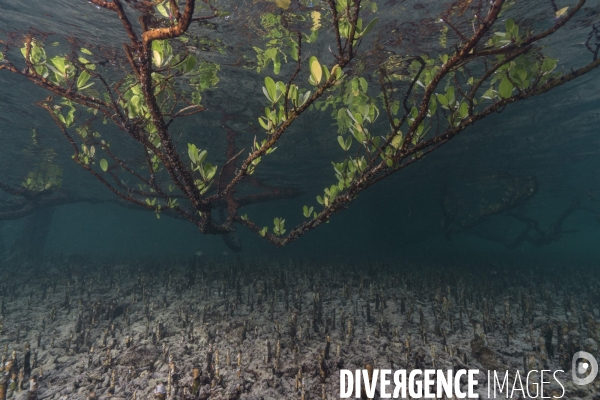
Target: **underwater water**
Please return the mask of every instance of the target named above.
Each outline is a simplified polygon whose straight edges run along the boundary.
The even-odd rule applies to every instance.
[[[253,174],[245,174],[236,189],[203,209],[174,179],[164,141],[154,148],[152,120],[144,95],[137,106],[130,96],[143,74],[134,75],[122,44],[131,41],[111,4],[120,4],[142,41],[144,31],[179,26],[172,4],[178,4],[184,21],[186,5],[197,5],[189,30],[160,49],[150,44],[148,63],[157,87],[171,79],[178,82],[156,96],[173,145],[201,198],[221,195],[221,189],[244,168],[244,157],[276,133],[265,131],[257,119],[283,102],[270,102],[265,76],[287,83],[297,66],[290,44],[300,35],[303,43],[297,81],[301,91],[315,93],[328,76],[314,80],[313,57],[333,71],[337,46],[329,3],[340,6],[340,22],[350,20],[355,1],[140,1],[0,0],[0,279],[0,399],[331,399],[343,397],[342,371],[405,370],[479,370],[478,397],[535,398],[600,399],[600,377],[580,385],[572,380],[573,356],[581,350],[600,360],[600,67],[600,1],[461,1],[362,0],[360,30],[377,17],[376,27],[361,38],[340,79],[295,120],[276,143],[277,151],[263,155]],[[338,181],[332,163],[364,156],[379,162],[373,142],[354,140],[357,134],[354,97],[376,105],[378,117],[367,126],[396,155],[403,147],[392,140],[383,91],[397,100],[395,112],[401,118],[405,102],[411,106],[399,136],[408,134],[428,82],[424,74],[412,84],[417,56],[435,73],[443,71],[498,3],[504,7],[496,23],[434,91],[438,115],[425,100],[425,134],[406,149],[469,120],[458,108],[467,101],[463,91],[505,56],[473,56],[477,51],[516,49],[530,52],[510,68],[493,73],[477,97],[475,107],[515,100],[494,110],[424,157],[412,153],[393,166],[400,170],[355,195],[352,200],[283,247],[273,245],[328,210],[317,197]],[[188,151],[190,143],[208,151],[207,160],[218,168],[213,178],[205,179]],[[353,398],[387,398],[379,385],[373,394],[359,382],[348,394]],[[533,97],[535,89],[569,76],[588,64],[594,68]],[[486,373],[507,374],[511,393],[497,388]],[[444,107],[438,96],[456,89],[456,110]],[[361,76],[369,90],[357,83],[347,98],[335,91]],[[113,113],[89,108],[96,100],[118,105]],[[542,370],[561,373],[539,391]],[[455,390],[469,386],[466,378],[454,385],[454,394],[437,394],[436,398],[461,398]],[[202,233],[206,219],[231,231]],[[169,110],[170,100],[199,90],[201,102],[191,95]],[[129,43],[134,62],[142,70],[141,52]],[[520,27],[507,42],[497,43],[505,34],[514,23]],[[286,233],[278,235],[274,218],[285,218]],[[528,37],[558,29],[529,47]],[[186,72],[180,64],[192,55],[199,61]],[[545,59],[558,60],[547,72],[537,75]],[[179,119],[174,110],[198,110],[202,111]],[[353,141],[344,153],[336,137]],[[268,48],[277,48],[277,61],[264,54]],[[105,96],[101,76],[115,97]],[[153,172],[150,158],[162,154]],[[339,109],[349,125],[340,128]],[[527,390],[513,390],[520,378]],[[318,109],[327,98],[331,103],[326,111]],[[402,398],[421,398],[423,393],[410,393]],[[316,211],[303,216],[304,205]],[[243,225],[247,215],[255,226]],[[86,67],[90,77],[79,80]],[[66,123],[71,108],[75,120]]]

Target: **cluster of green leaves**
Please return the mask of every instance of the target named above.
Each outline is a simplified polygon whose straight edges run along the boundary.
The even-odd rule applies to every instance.
[[[64,98],[60,103],[60,104],[55,106],[54,111],[58,119],[68,128],[72,126],[75,120],[76,109],[71,101]]]
[[[329,95],[322,100],[315,102],[315,107],[317,110],[324,111],[331,107],[332,109],[332,117],[335,118],[338,128],[338,133],[342,134],[347,133],[352,130],[354,122],[350,116],[356,113],[363,115],[368,114],[370,120],[374,122],[379,114],[379,110],[376,104],[376,100],[368,95],[368,83],[364,77],[354,77],[351,79],[342,81],[343,76],[340,69],[335,70],[340,72],[339,83]]]
[[[271,103],[270,107],[266,107],[264,116],[259,117],[258,121],[263,128],[269,134],[273,133],[281,122],[285,121],[285,111],[283,97],[286,91],[286,84],[281,81],[275,82],[271,77],[267,76],[264,81],[263,92],[268,101]],[[310,96],[311,92],[300,89],[296,84],[291,84],[288,93],[288,98],[291,102],[293,107],[299,107],[306,103]]]
[[[161,146],[161,141],[155,125],[151,121],[149,109],[141,86],[135,77],[131,75],[126,78],[125,83],[128,88],[122,95],[120,99],[120,106],[127,112],[128,118],[133,120],[138,119],[144,121],[145,129],[148,135],[148,141],[157,148]],[[157,155],[150,151],[152,172],[159,172],[160,164],[160,160]],[[158,83],[165,79],[164,75],[157,73],[153,73],[152,76],[154,82]],[[165,92],[169,92],[168,88]],[[157,91],[160,90],[157,86]]]
[[[152,42],[152,62],[155,70],[151,75],[154,91],[154,95],[163,112],[168,113],[174,108],[178,97],[186,99],[187,104],[200,105],[202,98],[202,92],[216,85],[219,80],[218,73],[220,66],[214,62],[198,61],[196,56],[185,51],[179,52],[174,50],[169,40],[157,40]],[[120,86],[126,89],[119,95],[119,106],[126,111],[128,118],[132,120],[141,120],[147,134],[149,142],[158,149],[161,145],[161,140],[153,123],[143,90],[135,75],[128,75]],[[192,167],[201,174],[196,183],[203,194],[208,189],[217,167],[200,162]],[[159,171],[161,163],[159,157],[150,150],[151,172]],[[101,163],[101,167],[105,172],[108,168],[108,164]],[[69,123],[69,114],[65,118]],[[180,85],[180,81],[188,84]]]
[[[277,128],[286,118],[284,103],[284,97],[286,90],[286,83],[282,81],[275,82],[271,77],[267,76],[264,81],[265,85],[262,89],[265,96],[270,103],[270,107],[266,107],[264,116],[259,117],[259,123],[269,134],[273,133]],[[331,75],[327,67],[321,65],[316,57],[312,56],[309,60],[309,70],[310,68],[309,82],[314,86],[318,86],[323,79],[328,80]],[[287,98],[291,103],[294,108],[300,107],[306,103],[310,97],[312,91],[301,88],[295,84],[291,84],[288,91]],[[334,66],[335,80],[341,80],[343,77],[343,72],[341,68]]]
[[[383,64],[382,69],[386,71],[386,78],[393,82],[397,81],[414,82],[413,93],[418,95],[429,85],[442,66],[448,61],[448,54],[441,54],[438,60],[423,55],[418,59],[392,56]],[[400,101],[391,97],[389,106],[392,117],[393,128],[386,138],[391,143],[384,151],[388,158],[387,163],[389,168],[395,164],[389,160],[404,143],[404,136],[400,126],[401,115],[405,112],[404,108],[400,108]],[[427,112],[427,117],[432,118],[436,113],[439,101],[443,108],[448,109],[455,107],[454,90],[447,87],[447,92],[432,97]],[[423,139],[427,133],[426,122],[422,121],[415,129],[411,142],[414,146]],[[412,104],[406,119],[411,129],[418,114],[417,104]],[[379,94],[379,98],[383,103],[383,94]]]
[[[202,195],[210,188],[217,170],[217,167],[209,163],[205,163],[205,160],[208,154],[206,150],[199,149],[193,144],[188,144],[188,154],[191,161],[191,166],[192,170],[198,172],[201,178],[195,180],[195,183]]]
[[[486,45],[493,47],[500,47],[509,44],[521,44],[523,40],[524,36],[528,36],[528,33],[520,34],[519,27],[511,17],[505,23],[505,31],[496,31],[492,37],[488,41]]]
[[[315,219],[317,215],[315,211],[314,213],[314,207],[309,207],[305,205],[303,207],[303,214],[305,218],[310,218],[311,216]]]
[[[169,2],[170,1],[164,0],[155,5],[156,9],[162,16],[170,21],[172,21],[172,12],[171,7]]]
[[[447,121],[453,126],[457,125],[460,121],[468,116],[469,112],[469,103],[464,99],[457,99],[455,91],[455,87],[448,85],[445,93],[436,93],[436,97],[431,100],[428,115],[434,115],[437,109],[436,99],[444,110],[448,110],[450,113]],[[417,136],[421,137],[423,132],[423,123],[418,127]],[[416,109],[413,109],[413,119],[417,112]],[[419,138],[414,143],[418,142]]]
[[[265,236],[268,231],[268,227],[266,226],[264,226],[259,232],[260,236],[263,237]]]
[[[543,76],[551,74],[557,65],[557,60],[546,56],[538,56],[530,54],[522,55],[500,67],[490,80],[490,86],[479,101],[490,100],[495,101],[508,98],[512,96],[515,90],[524,90],[529,88],[538,78],[540,74]],[[519,45],[523,43],[525,37],[531,36],[531,32],[521,32],[518,26],[511,17],[505,23],[505,31],[498,31],[487,41],[486,45],[490,47],[497,48],[508,45]],[[496,62],[502,62],[505,56],[501,55],[496,58]],[[470,78],[468,84],[472,85],[474,82],[474,78]],[[563,15],[568,7],[559,10]]]
[[[174,52],[169,40],[157,40],[152,42],[153,64],[158,70],[151,75],[156,86],[155,94],[166,98],[173,97],[176,91],[181,94],[186,92],[181,86],[176,86],[170,81],[175,75],[183,77],[189,85],[191,92],[188,96],[190,101],[194,104],[200,105],[202,98],[202,92],[215,86],[219,81],[218,73],[220,69],[220,65],[216,63],[205,61],[198,61],[197,57],[193,54],[185,52]]]
[[[337,185],[340,191],[345,189],[349,187],[353,181],[356,175],[363,172],[367,166],[367,162],[364,156],[358,157],[351,157],[339,163],[332,162],[334,169],[335,175],[338,180],[338,184]]]
[[[90,88],[93,84],[93,82],[88,83],[90,78],[90,74],[87,70],[93,71],[96,67],[82,55],[92,55],[88,49],[81,48],[78,60],[84,67],[80,68],[73,63],[65,56],[57,55],[48,59],[43,43],[32,39],[30,45],[29,61],[37,73],[54,84],[60,86],[65,86],[77,76],[76,85],[77,90],[84,90]],[[22,56],[27,58],[27,46],[26,43],[21,49]]]
[[[371,144],[378,146],[379,136],[373,137],[369,131],[368,126],[372,125],[378,117],[379,113],[377,107],[371,104],[361,107],[357,107],[355,111],[351,111],[350,108],[346,108],[345,111],[349,119],[346,123],[349,127],[350,132],[354,138],[360,145],[367,146]],[[343,145],[343,150],[348,150],[349,146],[345,149]],[[373,152],[376,149],[372,149]]]
[[[530,55],[521,56],[499,68],[496,74],[490,80],[490,86],[486,92],[482,95],[482,100],[494,100],[505,99],[511,97],[516,89],[521,90],[527,89],[537,80],[539,75],[543,77],[551,74],[554,70],[557,64],[557,60],[549,57],[543,57],[541,60]],[[498,57],[498,61],[502,61],[503,57]]]
[[[140,84],[138,83],[131,76],[132,83],[129,89],[123,94],[120,105],[123,109],[127,111],[129,120],[130,119],[142,118],[146,119],[150,117],[148,107],[145,101],[143,92]]]
[[[298,27],[300,27],[303,44],[315,43],[318,39],[322,25],[323,13],[315,8],[312,1],[301,0],[302,7],[297,8],[293,12],[289,10],[291,0],[275,0],[276,5],[286,11],[282,13],[267,13],[262,15],[260,19],[260,30],[266,41],[264,48],[253,46],[256,56],[256,69],[259,73],[267,68],[272,64],[274,74],[279,74],[282,66],[290,60],[298,61],[298,45],[296,36]],[[347,10],[353,7],[353,2],[349,0],[336,0],[336,5],[339,15],[339,22],[342,37],[346,38],[349,34],[351,25]],[[363,26],[363,19],[358,19],[357,28],[355,35],[355,41],[359,40],[372,30],[378,22],[376,18]],[[375,1],[365,0],[360,8],[373,12],[377,12],[377,5]],[[293,31],[288,30],[287,26],[295,26]]]
[[[340,146],[344,151],[348,151],[351,147],[353,140],[369,155],[379,152],[379,147],[382,137],[371,134],[368,127],[372,125],[379,116],[379,111],[374,100],[367,95],[368,85],[366,80],[360,76],[351,80],[333,96],[318,105],[324,111],[329,105],[342,107],[334,113],[338,122],[338,129],[344,131],[351,131],[349,136],[338,135],[337,139]],[[350,187],[357,175],[365,171],[367,164],[367,158],[362,155],[355,157],[350,157],[339,163],[332,162],[338,183],[324,189],[324,194],[317,196],[317,202],[327,208],[341,192]],[[306,211],[313,209],[305,206],[303,210],[305,217],[309,217],[311,213]],[[380,156],[390,158],[391,154],[383,152]],[[318,214],[314,213],[313,218]]]
[[[298,56],[298,46],[291,34],[282,24],[281,20],[282,16],[271,13],[266,13],[261,16],[260,24],[265,34],[267,40],[265,49],[255,46],[253,48],[256,53],[257,63],[256,69],[259,73],[273,64],[273,71],[276,75],[280,73],[281,65],[281,61],[287,62],[288,54],[292,59],[297,60]],[[296,16],[290,13],[291,18]]]
[[[251,175],[255,173],[256,168],[262,160],[262,156],[255,158],[251,163],[247,171],[248,174]],[[264,146],[267,140],[263,139],[261,142],[255,141],[254,144],[254,149],[257,150]],[[270,147],[265,153],[265,155],[269,155],[277,149],[277,147]]]
[[[154,209],[155,213],[157,219],[160,219],[160,213],[162,210],[162,204],[158,203],[156,198],[151,199],[147,198],[146,197],[145,201],[147,205]]]
[[[89,165],[92,160],[94,160],[96,151],[94,146],[89,146],[89,148],[86,144],[82,144],[81,147],[80,159],[84,164]]]
[[[318,203],[326,207],[330,205],[336,197],[339,191],[339,187],[335,185],[331,185],[329,188],[325,188],[324,191],[324,195],[322,196],[317,196],[317,199]]]
[[[165,208],[170,209],[175,208],[179,206],[177,199],[168,198],[165,205],[164,203],[164,205],[157,201],[157,198],[149,199],[151,198],[146,198],[145,203],[150,207],[154,209],[155,213],[157,219],[160,219],[160,215],[161,211]]]
[[[285,219],[277,217],[274,220],[274,232],[277,236],[281,236],[286,233],[286,229],[284,228],[285,220]]]
[[[332,106],[333,114],[337,121],[340,133],[352,132],[346,139],[340,135],[338,141],[344,150],[349,151],[353,137],[370,152],[376,151],[380,138],[372,138],[366,126],[371,124],[378,118],[379,110],[374,99],[367,95],[368,85],[366,79],[359,77],[352,78],[347,85],[342,85],[345,77],[343,70],[336,65],[330,70],[326,65],[322,65],[316,56],[311,56],[308,61],[309,84],[317,87],[334,76],[334,87],[340,87],[330,92],[327,97],[314,105],[317,109],[323,111]],[[259,73],[273,63],[274,74],[280,73],[282,61],[287,62],[287,56],[296,61],[298,57],[296,40],[282,24],[282,18],[287,18],[287,22],[298,24],[306,22],[310,27],[310,33],[303,32],[303,43],[314,43],[318,37],[318,32],[321,27],[321,13],[315,9],[302,15],[288,12],[279,15],[266,14],[261,17],[261,27],[265,29],[267,40],[266,49],[254,48],[257,54],[258,64],[257,69]],[[275,81],[270,77],[266,77],[263,92],[270,104],[265,110],[264,115],[259,117],[259,123],[268,135],[274,133],[285,119],[284,95],[287,91],[285,82]],[[356,173],[366,169],[367,162],[365,156],[347,159],[336,172],[338,184],[325,189],[324,195],[318,197],[319,203],[326,206],[332,202],[339,192],[350,186]],[[348,38],[351,26],[348,11],[354,4],[347,0],[337,0],[336,5],[339,16],[340,31],[342,38]],[[311,92],[292,83],[288,91],[288,99],[294,108],[302,106],[310,98]],[[377,23],[377,17],[363,26],[363,20],[359,19],[356,26],[355,40],[359,40],[371,31]],[[303,213],[306,218],[318,216],[313,207],[304,206]],[[249,169],[249,173],[253,173],[257,164],[262,160],[258,156]],[[378,9],[373,1],[364,3],[374,12]],[[276,4],[286,10],[290,3],[284,0]],[[263,237],[269,228],[265,227],[259,232]],[[282,229],[274,232],[279,235],[284,233]],[[254,148],[260,148],[257,142]]]
[[[169,65],[173,57],[173,49],[168,40],[156,40],[152,42],[152,59],[153,63],[156,68],[161,68]]]
[[[81,150],[78,155],[78,161],[85,165],[91,165],[95,163],[96,159],[96,149],[95,144],[100,137],[98,132],[94,131],[87,125],[82,125],[75,128],[75,130],[81,139]],[[108,162],[104,158],[99,161],[100,169],[105,172],[108,171]],[[100,143],[101,148],[108,147],[108,145],[103,139]]]
[[[284,119],[284,107],[282,103],[278,104],[286,90],[286,86],[285,83],[280,81],[276,82],[271,78],[267,76],[264,81],[263,92],[267,99],[271,103],[271,107],[265,107],[265,117],[259,117],[259,123],[268,133],[272,133],[276,128]]]
[[[309,12],[299,13],[286,12],[285,14],[266,13],[261,16],[260,23],[266,41],[264,49],[254,45],[253,48],[256,53],[256,69],[259,73],[267,68],[272,64],[274,74],[279,74],[281,69],[282,63],[287,63],[289,58],[294,61],[298,61],[298,44],[294,33],[289,31],[284,25],[282,19],[285,18],[286,25],[310,25],[310,33],[302,33],[304,43],[313,43],[317,40],[319,30],[321,27],[321,16],[320,12],[314,10]]]
[[[80,125],[74,129],[82,141],[81,150],[78,155],[78,161],[86,165],[91,165],[95,163],[96,157],[96,147],[94,145],[101,136],[98,132],[91,129],[89,125]],[[107,159],[99,159],[99,166],[103,172],[107,172],[109,167]],[[109,146],[104,140],[100,140],[100,148],[109,147]]]
[[[28,172],[27,176],[21,185],[25,189],[31,192],[39,192],[55,188],[59,188],[62,184],[62,168],[52,163],[44,163],[32,171]]]
[[[328,81],[333,74],[335,83],[339,83],[344,78],[344,74],[342,69],[337,65],[333,67],[331,73],[326,65],[321,65],[316,56],[309,57],[309,68],[310,74],[308,82],[312,85],[316,86],[320,85],[322,80]]]

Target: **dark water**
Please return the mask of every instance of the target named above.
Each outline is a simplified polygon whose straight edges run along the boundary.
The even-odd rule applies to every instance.
[[[600,74],[596,71],[549,93],[506,108],[501,114],[490,116],[423,160],[362,194],[350,209],[334,217],[331,222],[284,249],[275,249],[239,226],[238,230],[244,251],[238,256],[267,254],[284,259],[302,257],[373,260],[425,260],[476,264],[529,262],[594,263],[599,254],[600,225],[593,212],[600,212],[600,205],[588,195],[600,190],[597,132],[600,120]],[[48,254],[65,253],[104,255],[187,257],[199,251],[209,256],[236,257],[218,237],[200,235],[191,224],[166,218],[156,219],[152,213],[128,209],[112,204],[79,204],[56,206],[43,251]],[[236,36],[249,27],[262,8],[273,6],[265,1],[254,5],[238,3],[230,18],[214,20],[214,26],[192,28],[224,42],[234,56],[206,55],[222,64],[219,86],[208,98],[210,110],[179,125],[176,129],[202,146],[210,143],[214,157],[222,162],[225,146],[218,113],[210,105],[224,104],[227,111],[235,116],[234,127],[243,133],[238,148],[251,141],[254,135],[247,127],[246,120],[254,121],[262,106],[261,81],[253,71],[225,65],[235,58],[235,52],[256,38]],[[244,211],[267,222],[275,215],[285,216],[290,226],[303,220],[299,211],[304,204],[316,205],[315,196],[335,179],[329,161],[340,155],[329,116],[313,113],[298,122],[257,176],[270,185],[294,187],[305,193],[298,198],[249,207]],[[70,150],[48,118],[32,103],[44,97],[44,92],[8,73],[0,73],[0,133],[2,137],[0,164],[3,181],[19,185],[33,157],[22,150],[31,144],[31,132],[34,127],[43,146],[56,152],[55,162],[63,167],[63,187],[92,198],[110,199],[111,194],[69,162]],[[85,2],[4,0],[0,2],[0,25],[5,32],[22,32],[34,27],[39,31],[71,35],[93,45],[102,44],[119,50],[125,36],[113,16]],[[480,192],[474,189],[481,182],[495,181],[501,185],[514,178],[536,179],[537,193],[515,209],[482,219],[475,227],[448,235],[440,203],[446,187],[461,204],[463,214],[476,207],[482,198],[498,198],[502,193]],[[439,10],[435,2],[394,1],[379,5],[385,30],[394,23],[406,36],[404,51],[427,50],[436,46],[436,31],[421,36],[420,41],[408,37],[412,21],[431,20]],[[546,42],[548,52],[565,61],[566,68],[590,57],[582,48],[591,23],[598,22],[598,1],[589,1],[576,19],[555,39]],[[513,247],[499,241],[513,242],[525,224],[507,214],[512,213],[537,220],[542,230],[550,231],[560,214],[575,203],[582,208],[566,217],[556,237],[538,246],[528,241]],[[22,228],[23,220],[4,220],[1,232],[7,250]],[[528,1],[513,11],[526,21],[543,2]],[[553,25],[552,17],[535,22],[540,28]]]

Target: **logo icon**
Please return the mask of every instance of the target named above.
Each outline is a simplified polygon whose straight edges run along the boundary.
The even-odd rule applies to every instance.
[[[596,359],[589,353],[584,351],[579,351],[574,354],[572,361],[572,374],[573,382],[578,385],[586,385],[594,381],[598,373],[598,363]]]

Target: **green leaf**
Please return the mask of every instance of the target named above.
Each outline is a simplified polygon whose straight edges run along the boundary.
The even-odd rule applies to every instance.
[[[308,100],[310,97],[311,93],[312,92],[308,91],[302,96],[300,103],[300,106],[304,105]]]
[[[31,53],[31,61],[35,64],[42,63],[45,61],[46,57],[45,51],[42,47],[38,46],[36,46],[32,48]]]
[[[506,99],[507,98],[511,97],[514,87],[513,85],[507,77],[504,77],[501,82],[499,86],[499,92],[500,96]]]
[[[361,32],[359,37],[362,37],[370,32],[375,26],[378,22],[378,18],[377,17],[372,20],[369,23]]]
[[[465,118],[468,114],[468,109],[469,111],[468,104],[465,102],[463,102],[460,107],[459,112],[461,118]]]
[[[78,89],[82,89],[90,78],[90,74],[86,71],[83,71],[79,76],[77,81],[77,85]]]
[[[349,136],[345,141],[344,138],[342,136],[338,136],[338,142],[343,150],[345,151],[349,150],[352,142],[351,141],[351,137]]]
[[[160,68],[162,66],[163,58],[162,53],[156,50],[153,50],[153,61],[156,66]]]
[[[166,8],[165,6],[165,2],[162,2],[156,6],[157,10],[163,17],[168,18],[169,18],[169,13]]]
[[[86,48],[81,48],[80,51],[85,54],[89,55],[93,55],[93,53],[89,50]]]
[[[212,166],[210,163],[206,163],[204,166],[204,171],[205,179],[208,180],[212,179],[214,176],[217,170],[217,168],[216,166]]]
[[[283,82],[280,81],[276,83],[276,102],[280,101],[279,100],[285,92],[286,90],[286,84]]]
[[[277,52],[274,57],[273,60],[273,68],[274,74],[278,75],[280,71],[281,65],[280,57],[279,56],[279,52]]]
[[[200,92],[194,92],[191,97],[192,103],[196,105],[200,105],[201,104],[202,96]]]
[[[429,117],[433,117],[435,114],[437,110],[437,104],[436,97],[432,97],[431,100],[428,115]]]
[[[141,104],[141,97],[137,95],[134,95],[130,100],[130,104],[133,109],[135,113],[139,113],[139,109]]]
[[[311,56],[309,60],[310,73],[315,85],[316,85],[320,84],[322,77],[323,71],[321,66],[318,60],[315,56]]]
[[[549,58],[545,58],[542,64],[542,66],[541,68],[543,73],[548,73],[550,72],[556,67],[557,61],[556,59]]]
[[[197,61],[196,57],[192,54],[186,58],[186,59],[183,66],[184,73],[188,73],[192,71],[195,67],[197,63]]]
[[[448,105],[453,105],[453,104],[455,100],[455,92],[454,87],[450,86],[451,87],[448,87],[446,95],[448,101]]]
[[[81,64],[85,65],[87,69],[91,70],[95,70],[96,66],[93,64],[88,60],[82,57],[78,57],[78,60]]]
[[[277,99],[277,92],[276,85],[272,78],[268,76],[264,79],[266,91],[267,96],[272,103],[275,103]]]
[[[442,94],[436,94],[438,100],[443,106],[447,106],[448,104],[448,100],[446,96]]]
[[[281,218],[275,218],[274,221],[274,233],[279,236],[283,235],[286,231],[284,228],[285,219]]]
[[[205,160],[207,156],[207,150],[203,150],[201,151],[200,151],[197,157],[198,163],[198,164],[202,164]]]
[[[307,205],[303,206],[303,215],[307,218],[309,218],[313,212],[314,211],[314,207],[311,206],[310,209]]]
[[[567,6],[562,8],[558,10],[557,10],[555,14],[556,18],[559,18],[565,15],[569,7],[570,6]]]
[[[395,148],[397,149],[401,147],[403,143],[403,135],[400,133],[398,133],[398,134],[394,136],[391,142],[391,145]]]
[[[368,89],[368,83],[365,78],[361,77],[358,80],[358,82],[360,86],[362,92],[366,93]]]
[[[51,59],[52,64],[56,67],[56,69],[64,75],[65,75],[66,69],[66,59],[63,57],[56,56]]]
[[[511,34],[515,25],[514,20],[511,18],[510,18],[506,21],[505,25],[506,29],[507,32],[511,32]]]
[[[108,163],[106,159],[101,159],[99,163],[102,170],[105,172],[108,170]]]
[[[483,99],[494,99],[495,96],[494,93],[493,87],[490,87],[482,96]]]
[[[263,128],[263,129],[268,130],[270,129],[267,122],[264,122],[267,120],[263,117],[259,117],[258,119],[259,123]]]
[[[37,73],[46,78],[48,77],[48,67],[47,69],[45,65],[37,65],[33,67]]]
[[[197,157],[198,152],[197,147],[193,144],[188,143],[188,155],[191,161],[196,164],[198,159],[198,155]]]

